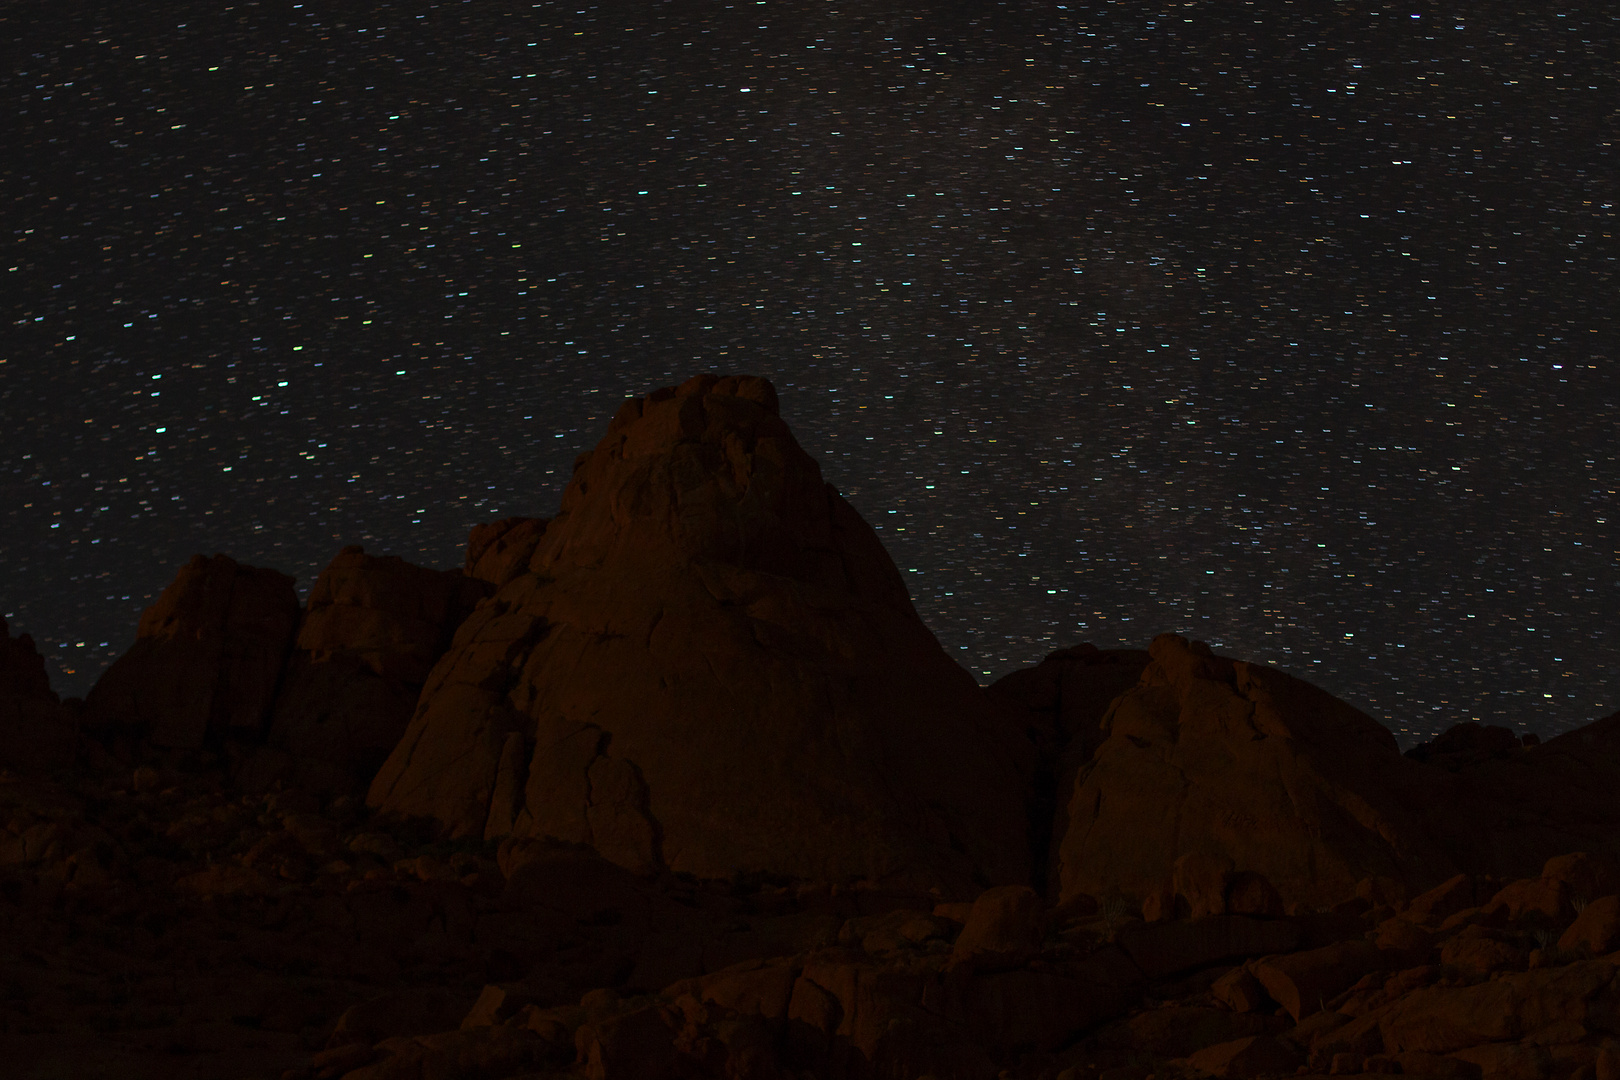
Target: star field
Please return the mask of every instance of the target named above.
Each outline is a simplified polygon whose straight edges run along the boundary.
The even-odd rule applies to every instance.
[[[551,515],[575,454],[595,443],[621,399],[709,370],[771,377],[799,439],[884,539],[930,628],[982,682],[1078,641],[1137,647],[1170,630],[1301,675],[1370,712],[1408,742],[1469,718],[1552,734],[1620,708],[1615,345],[1616,17],[1601,6],[1471,5],[1464,15],[1370,4],[1008,4],[946,14],[917,5],[479,3],[147,5],[0,14],[12,58],[0,80],[10,127],[0,178],[7,228],[0,351],[0,612],[49,656],[58,690],[79,695],[130,641],[138,615],[191,553],[219,551],[311,580],[346,542],[434,566],[457,565],[468,527],[499,515]]]

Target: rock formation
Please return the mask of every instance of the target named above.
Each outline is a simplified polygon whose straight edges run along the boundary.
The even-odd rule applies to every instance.
[[[1151,657],[1143,650],[1101,650],[1088,643],[1050,653],[1035,666],[1011,672],[986,688],[990,696],[1011,708],[1023,721],[1025,733],[1038,751],[1032,786],[1030,847],[1035,881],[1045,890],[1056,886],[1059,854],[1069,821],[1068,795],[1073,789],[1075,777],[1102,742],[1101,722],[1115,698],[1136,685]]]
[[[665,868],[707,877],[756,872],[822,879],[900,877],[962,890],[973,881],[1013,883],[1028,879],[1024,822],[1030,749],[920,622],[895,567],[870,529],[827,483],[778,415],[775,390],[762,378],[702,376],[624,404],[594,451],[581,456],[556,517],[546,526],[527,566],[469,618],[430,677],[410,727],[369,790],[368,803],[387,813],[435,817],[450,836],[536,836],[589,845],[619,864],[645,873]]]
[[[511,517],[497,521],[474,526],[468,538],[464,571],[466,575],[489,583],[499,588],[529,570],[529,563],[549,524],[547,520],[523,517]]]
[[[1464,761],[1453,760],[1454,776],[1466,793],[1467,818],[1486,849],[1482,862],[1497,873],[1517,877],[1530,875],[1549,855],[1576,850],[1620,852],[1620,726],[1620,712],[1537,744],[1524,745],[1520,750],[1502,747],[1492,754],[1472,754]]]
[[[73,761],[76,725],[70,712],[62,706],[56,693],[51,689],[43,660],[29,635],[11,636],[4,619],[0,619],[0,766],[35,771],[66,765]]]
[[[981,691],[924,629],[876,538],[792,440],[762,379],[704,377],[626,405],[577,469],[555,519],[512,518],[473,530],[465,570],[439,572],[345,548],[316,582],[300,620],[288,578],[217,557],[193,559],[143,618],[136,644],[95,687],[82,733],[73,703],[58,703],[31,641],[0,629],[0,1068],[8,1076],[279,1076],[284,1080],[914,1080],[1255,1080],[1402,1075],[1430,1080],[1620,1080],[1620,714],[1541,744],[1466,724],[1403,758],[1387,730],[1313,686],[1168,634],[1144,652],[1072,647]],[[404,727],[362,804],[351,791]]]
[[[1246,890],[1261,907],[1273,887],[1283,903],[1319,907],[1349,895],[1363,878],[1383,879],[1414,893],[1456,873],[1470,848],[1456,822],[1447,824],[1434,784],[1442,774],[1401,757],[1389,730],[1323,691],[1273,669],[1214,655],[1201,643],[1161,634],[1150,647],[1151,658],[1137,686],[1116,699],[1102,723],[1104,740],[1079,774],[1067,801],[1069,818],[1059,853],[1060,898],[1121,892],[1141,901],[1176,896],[1213,914],[1222,909],[1228,889]]]
[[[266,749],[251,758],[243,782],[261,789],[277,779],[322,792],[363,791],[404,731],[430,669],[447,647],[455,630],[489,589],[488,584],[457,571],[438,571],[415,566],[395,556],[372,556],[355,546],[344,548],[313,584],[270,718]]]
[[[1503,726],[1481,725],[1475,722],[1463,722],[1455,725],[1438,736],[1407,751],[1406,756],[1416,761],[1456,772],[1467,766],[1511,756],[1528,746],[1539,744],[1539,738],[1532,744]]]
[[[156,746],[196,750],[209,738],[261,735],[297,623],[298,609],[292,578],[273,570],[248,567],[218,553],[211,558],[194,556],[140,619],[134,644],[101,676],[86,698],[86,724],[94,728],[140,732]]]

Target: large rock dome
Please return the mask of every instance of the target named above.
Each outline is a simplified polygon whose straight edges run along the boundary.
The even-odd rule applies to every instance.
[[[410,727],[371,785],[367,802],[385,812],[436,817],[452,836],[540,836],[587,845],[637,872],[676,871],[707,877],[754,872],[820,879],[861,878],[952,890],[1027,880],[1026,803],[1031,747],[920,622],[897,570],[868,525],[826,482],[778,414],[776,392],[765,379],[710,375],[624,403],[595,450],[581,456],[555,518],[545,525],[526,567],[473,613],[430,675]]]

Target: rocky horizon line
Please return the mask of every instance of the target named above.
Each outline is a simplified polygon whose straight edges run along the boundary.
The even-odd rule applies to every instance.
[[[917,1080],[1246,1080],[1401,1074],[1433,1080],[1620,1080],[1620,713],[1544,742],[1465,723],[1402,755],[1390,730],[1312,683],[1169,633],[1140,650],[1072,646],[982,688],[925,627],[876,533],[828,483],[784,423],[765,379],[705,376],[626,402],[576,468],[552,519],[512,518],[473,529],[462,568],[439,571],[345,547],[299,604],[289,576],[220,556],[192,558],[142,616],[135,641],[80,703],[62,704],[29,640],[0,634],[0,921],[1,1044],[42,1063],[43,1075],[227,1075],[306,1080]]]

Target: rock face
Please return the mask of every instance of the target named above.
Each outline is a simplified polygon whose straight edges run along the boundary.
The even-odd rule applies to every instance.
[[[666,868],[706,877],[758,871],[818,879],[905,879],[965,890],[969,882],[1019,883],[1028,878],[1024,821],[1030,749],[920,622],[897,570],[868,526],[828,484],[779,416],[774,388],[759,378],[702,376],[623,405],[595,450],[583,456],[524,573],[507,583],[467,621],[429,679],[408,731],[372,783],[367,802],[385,812],[435,817],[452,836],[523,835],[587,844],[620,865],[642,872]]]
[[[545,533],[548,520],[523,517],[511,517],[498,521],[475,526],[470,533],[467,545],[465,575],[488,583],[499,588],[527,571],[529,562]]]
[[[86,698],[86,721],[91,728],[139,731],[157,746],[188,749],[201,748],[206,738],[232,735],[256,737],[261,734],[293,636],[299,613],[292,578],[273,570],[250,567],[218,554],[210,558],[195,555],[140,619],[135,643],[100,678]]]
[[[429,671],[448,646],[455,629],[491,587],[458,571],[439,571],[412,565],[397,557],[367,555],[358,545],[344,548],[313,584],[271,716],[267,744],[273,753],[256,758],[260,771],[320,792],[362,791],[404,732]]]
[[[1386,879],[1414,893],[1455,874],[1463,839],[1430,820],[1441,805],[1432,782],[1447,775],[1402,758],[1390,733],[1372,719],[1316,688],[1270,668],[1213,655],[1207,646],[1172,635],[1159,636],[1138,685],[1117,699],[1102,722],[1103,742],[1075,780],[1059,857],[1061,899],[1118,892],[1149,899],[1196,880],[1200,908],[1218,914],[1223,900],[1210,894],[1212,877],[1263,898],[1273,886],[1284,903],[1321,907],[1351,893],[1362,878]]]
[[[1089,758],[1102,741],[1101,722],[1115,698],[1135,686],[1151,658],[1147,651],[1119,649],[1102,650],[1088,643],[1053,652],[1035,666],[1010,673],[986,688],[990,694],[1024,711],[1031,740],[1058,752],[1075,752],[1083,759]]]
[[[65,765],[72,761],[75,736],[73,719],[50,686],[43,659],[36,650],[32,638],[26,634],[13,638],[4,620],[0,618],[0,766],[33,770]]]
[[[1102,650],[1087,643],[1051,653],[1035,666],[1010,673],[987,687],[988,694],[1023,719],[1024,730],[1038,752],[1032,795],[1030,845],[1035,885],[1048,892],[1055,891],[1059,855],[1069,822],[1068,793],[1072,791],[1076,775],[1102,742],[1101,721],[1116,698],[1136,685],[1151,656],[1144,650]]]

